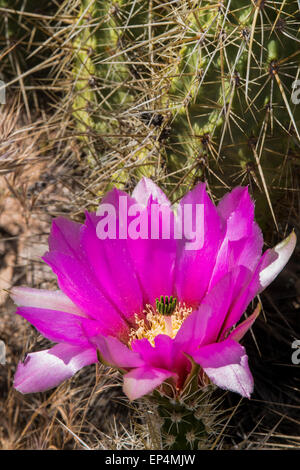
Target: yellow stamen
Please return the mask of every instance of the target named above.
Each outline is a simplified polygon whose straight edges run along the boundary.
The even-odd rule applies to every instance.
[[[148,304],[143,312],[146,318],[141,318],[137,315],[135,315],[135,319],[137,327],[130,332],[129,346],[134,339],[141,339],[146,338],[154,346],[154,341],[155,337],[161,334],[167,335],[174,339],[183,322],[192,312],[192,308],[186,307],[186,304],[178,304],[173,314],[169,316],[163,315],[157,311],[158,310]]]

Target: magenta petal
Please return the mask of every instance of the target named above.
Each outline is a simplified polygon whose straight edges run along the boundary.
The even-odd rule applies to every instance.
[[[120,191],[114,190],[107,194],[103,201],[104,204],[110,204],[115,208],[116,216],[116,239],[108,239],[98,244],[101,248],[101,256],[106,258],[97,263],[97,246],[94,250],[90,241],[91,237],[84,227],[83,232],[83,248],[87,253],[87,257],[103,287],[116,306],[122,305],[122,310],[128,316],[140,312],[143,304],[152,304],[159,295],[171,295],[173,291],[173,268],[176,252],[176,243],[171,230],[169,239],[162,239],[160,230],[157,238],[151,233],[152,205],[157,211],[152,217],[158,217],[161,223],[160,209],[171,218],[175,218],[168,202],[162,209],[157,199],[162,200],[162,196],[155,199],[158,191],[150,191],[146,206],[131,198],[127,194]],[[140,218],[143,220],[143,231],[136,221]],[[91,217],[87,217],[87,226],[92,226]],[[155,185],[148,181],[147,186]],[[136,213],[131,211],[136,208]],[[138,238],[133,238],[133,233]]]
[[[251,327],[260,313],[261,309],[261,304],[259,303],[256,308],[254,312],[244,321],[237,326],[232,333],[229,334],[228,339],[231,339],[236,341],[239,342]]]
[[[220,216],[226,223],[226,237],[230,240],[238,240],[250,234],[252,230],[252,226],[254,218],[254,205],[249,195],[247,187],[237,187],[222,198],[218,205],[217,209]]]
[[[81,241],[82,251],[85,255],[86,261],[94,272],[98,282],[102,290],[114,305],[129,319],[139,312],[143,310],[143,299],[140,286],[127,245],[127,240],[119,239],[106,239],[102,240],[98,238],[96,230],[100,218],[93,214],[86,214],[85,225],[82,230]],[[115,192],[118,197],[119,193]]]
[[[102,336],[98,336],[90,339],[91,343],[100,351],[103,361],[108,365],[114,367],[123,369],[139,367],[144,365],[144,361],[143,361],[138,353],[131,350],[121,342],[117,339],[111,336],[107,337]]]
[[[171,377],[175,375],[169,371],[157,368],[149,367],[139,367],[127,373],[124,377],[123,391],[127,396],[130,400],[134,400],[143,396],[151,392],[158,386],[163,383],[166,379]]]
[[[233,276],[234,274],[232,285],[232,301],[230,306],[227,312],[226,317],[221,327],[220,336],[221,340],[225,337],[227,333],[241,318],[246,309],[250,302],[255,296],[257,293],[257,286],[255,282],[253,282],[253,273],[243,266],[239,266],[237,270],[232,271]]]
[[[165,204],[170,205],[170,202],[162,190],[151,180],[149,178],[143,177],[136,186],[131,196],[140,204],[147,206],[151,196],[153,201],[157,201],[160,204]]]
[[[251,270],[255,269],[261,255],[263,244],[263,238],[262,233],[258,225],[254,222],[252,226],[250,234],[242,239],[236,244],[237,248],[232,261],[233,266],[239,265],[244,266]]]
[[[59,217],[54,219],[52,224],[51,231],[49,238],[49,247],[50,251],[57,251],[69,255],[73,257],[77,257],[80,253],[80,230],[82,226],[81,224],[72,221],[63,217]]]
[[[83,317],[87,317],[87,315],[83,312],[60,290],[52,291],[42,289],[38,289],[23,287],[13,287],[11,290],[11,296],[13,300],[18,306],[42,308],[61,311],[66,312]]]
[[[156,298],[162,295],[173,295],[174,277],[174,270],[177,246],[177,240],[174,239],[174,213],[168,205],[161,207],[159,203],[154,202],[151,195],[147,207],[141,209],[141,213],[148,225],[147,238],[132,239],[129,235],[128,242],[128,247],[134,266],[136,272],[143,290],[145,304],[154,304]],[[166,238],[163,238],[162,220],[170,220],[170,232]],[[151,231],[152,221],[157,217],[159,221],[157,233],[153,237]]]
[[[148,366],[169,370],[173,370],[174,360],[173,340],[169,336],[162,334],[155,337],[155,346],[152,346],[150,342],[145,338],[138,340],[134,340],[131,345],[133,350],[138,353]]]
[[[254,270],[260,258],[263,244],[263,237],[260,229],[254,220],[254,205],[249,195],[247,187],[237,187],[231,192],[225,195],[218,205],[218,212],[225,225],[226,229],[224,238],[219,250],[209,288],[211,288],[228,272],[237,266],[244,266],[250,270]]]
[[[51,252],[46,254],[43,258],[51,267],[56,276],[57,274],[59,286],[74,303],[87,314],[98,321],[101,327],[115,333],[121,333],[127,330],[127,325],[116,310],[104,295],[98,286],[97,282],[88,267],[71,257],[57,252]]]
[[[253,378],[248,366],[248,358],[243,347],[236,342],[230,339],[228,339],[222,342],[208,345],[202,347],[191,355],[196,363],[200,364],[211,381],[222,389],[230,390],[236,392],[245,397],[249,398],[253,390]]]
[[[173,365],[174,361],[174,340],[166,335],[162,334],[155,337],[155,347],[153,348],[156,352],[155,356],[152,359],[151,363],[153,366],[162,368],[170,371],[174,369]]]
[[[205,296],[199,308],[188,316],[182,325],[176,336],[174,341],[176,345],[180,345],[184,348],[185,352],[192,350],[202,344],[206,344],[217,341],[219,335],[231,302],[234,284],[234,273],[229,273]]]
[[[42,335],[54,342],[65,342],[76,345],[89,345],[88,340],[82,326],[85,325],[85,331],[89,330],[90,335],[94,336],[101,331],[100,327],[97,322],[68,313],[54,310],[37,308],[35,307],[19,307],[16,312],[18,314],[24,317],[28,321],[35,326]]]
[[[15,376],[14,387],[23,394],[29,393],[33,393],[50,389],[57,386],[62,382],[72,376],[84,366],[97,362],[96,350],[93,348],[82,349],[81,347],[72,346],[67,344],[59,344],[50,349],[28,354],[24,362],[19,363]]]
[[[180,207],[183,208],[185,204],[191,204],[194,210],[197,204],[203,205],[204,211],[204,215],[203,226],[200,227],[204,234],[203,239],[204,243],[201,249],[187,249],[187,239],[178,240],[178,249],[176,269],[176,290],[179,298],[188,305],[193,306],[198,306],[207,289],[213,270],[216,260],[219,247],[223,237],[223,227],[215,206],[210,199],[206,192],[204,183],[199,183],[195,188],[184,196],[180,202]]]

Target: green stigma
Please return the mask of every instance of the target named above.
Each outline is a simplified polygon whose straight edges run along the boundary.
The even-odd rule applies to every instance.
[[[163,315],[170,316],[172,315],[176,307],[177,300],[175,297],[171,296],[161,296],[160,299],[156,298],[156,308],[159,313]]]

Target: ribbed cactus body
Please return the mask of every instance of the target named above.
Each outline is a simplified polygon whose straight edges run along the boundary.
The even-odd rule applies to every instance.
[[[217,424],[217,418],[220,414],[218,408],[219,400],[213,397],[215,386],[210,383],[205,385],[207,378],[200,369],[200,366],[192,361],[192,367],[190,373],[185,382],[179,389],[174,387],[174,383],[167,381],[158,389],[153,392],[148,398],[152,405],[150,422],[148,419],[148,424],[150,435],[153,435],[152,440],[163,449],[176,450],[187,450],[208,449],[211,444],[211,438],[214,434]]]
[[[272,2],[251,2],[245,7],[243,2],[224,2],[217,7],[217,2],[201,2],[201,8],[190,14],[189,30],[184,38],[186,43],[180,52],[176,77],[172,81],[170,92],[172,103],[178,107],[173,113],[172,140],[169,156],[174,163],[174,167],[178,167],[185,158],[195,160],[197,156],[204,157],[207,165],[218,174],[225,182],[230,182],[231,174],[244,169],[249,161],[256,169],[261,188],[263,186],[258,168],[260,164],[270,192],[275,182],[279,180],[284,159],[290,150],[295,150],[300,120],[300,107],[296,108],[291,101],[292,85],[297,75],[297,63],[299,64],[299,42],[286,36],[281,17],[286,17],[286,23],[296,16],[297,8],[296,1],[284,5],[279,16],[279,10],[268,8]],[[296,27],[293,34],[297,35]]]
[[[160,428],[162,444],[162,449],[177,450],[193,450],[202,449],[207,446],[208,433],[205,422],[205,416],[204,403],[197,407],[197,403],[191,403],[178,400],[172,400],[166,397],[157,396],[157,407],[156,411],[160,419]]]
[[[160,449],[179,450],[188,450],[207,449],[211,448],[213,438],[216,434],[218,427],[223,419],[219,416],[225,413],[219,410],[220,401],[214,395],[215,388],[212,384],[204,386],[198,385],[195,379],[193,387],[189,387],[183,391],[174,391],[170,393],[171,388],[165,384],[158,390],[156,390],[149,396],[145,398],[142,404],[142,408],[145,412],[149,403],[151,404],[147,421],[146,419],[150,436],[155,447]]]
[[[87,0],[82,1],[77,24],[77,31],[75,45],[76,55],[74,71],[76,94],[73,107],[75,117],[82,135],[88,146],[93,139],[101,138],[103,145],[101,150],[105,153],[106,149],[120,148],[124,139],[122,125],[119,118],[122,111],[132,105],[136,98],[136,93],[127,85],[129,72],[137,75],[141,73],[133,60],[134,50],[127,53],[120,53],[123,47],[133,44],[143,27],[131,29],[131,24],[128,20],[124,30],[124,15],[129,14],[126,10],[129,4],[121,1],[116,2],[112,5],[105,1],[96,1],[92,3]],[[117,171],[110,174],[111,184],[119,186],[119,182],[126,183],[128,175],[122,170],[124,163],[116,164]],[[132,160],[137,163],[145,158],[145,149],[139,142],[132,140],[131,145]],[[88,158],[93,168],[97,158],[89,146]],[[143,8],[134,18],[143,25],[145,21]],[[137,170],[136,174],[151,176],[151,172],[145,171],[141,168]],[[123,2],[126,6],[121,11]],[[104,155],[101,161],[106,161]]]
[[[175,198],[181,196],[187,185],[206,175],[213,179],[217,186],[252,182],[254,192],[262,199],[257,218],[263,223],[267,208],[279,198],[282,177],[287,185],[291,177],[290,166],[296,164],[299,151],[300,108],[291,101],[294,81],[298,78],[299,59],[298,6],[297,1],[287,1],[280,5],[270,1],[187,1],[179,2],[119,1],[110,6],[106,2],[97,0],[92,4],[94,23],[77,35],[77,45],[88,34],[87,42],[96,40],[96,53],[85,58],[80,55],[82,63],[91,63],[86,69],[86,74],[93,76],[92,80],[76,69],[75,78],[81,77],[85,101],[93,104],[94,110],[81,119],[103,142],[101,161],[109,159],[116,168],[112,180],[119,179],[121,187],[130,178],[138,179],[141,175],[162,177],[165,183],[176,185],[181,181],[186,184],[176,187]],[[88,2],[84,1],[81,7],[81,12]],[[96,85],[91,92],[91,84]]]
[[[61,67],[55,63],[63,78],[67,108],[71,110],[90,166],[97,170],[105,168],[103,180],[110,186],[132,186],[143,175],[156,178],[177,199],[199,179],[207,179],[213,187],[215,196],[221,196],[225,186],[250,183],[257,202],[257,219],[264,229],[266,221],[276,218],[276,202],[289,194],[286,189],[295,187],[295,170],[299,169],[300,105],[292,97],[299,78],[299,6],[297,0],[288,0],[277,3],[270,0],[174,1],[117,0],[112,4],[103,0],[77,0],[57,6],[49,1],[36,12],[36,2],[18,0],[14,5],[15,13],[7,0],[0,0],[0,6],[8,9],[2,19],[2,45],[5,49],[20,39],[18,47],[12,48],[7,66],[8,75],[14,78],[32,68],[43,81],[49,74],[49,68],[34,69],[47,56],[61,52],[72,60]],[[16,62],[21,70],[14,70]],[[61,77],[55,77],[55,86]],[[29,80],[25,74],[24,84]]]

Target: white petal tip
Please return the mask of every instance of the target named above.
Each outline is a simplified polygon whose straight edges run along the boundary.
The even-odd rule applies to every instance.
[[[296,234],[293,230],[290,235],[277,245],[271,250],[270,249],[268,255],[266,258],[266,265],[261,271],[259,275],[260,286],[261,286],[260,292],[268,286],[276,277],[282,270],[285,266],[289,260],[295,248],[297,240]]]

